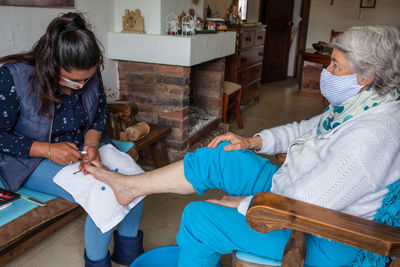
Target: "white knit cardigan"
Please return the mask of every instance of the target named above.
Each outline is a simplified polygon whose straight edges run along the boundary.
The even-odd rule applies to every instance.
[[[388,191],[387,187],[400,178],[400,100],[380,105],[363,112],[324,134],[317,136],[316,131],[320,115],[304,121],[297,122],[261,131],[258,135],[262,138],[263,144],[262,149],[258,152],[266,154],[287,153],[286,161],[273,177],[271,192],[324,207],[372,220]],[[245,214],[253,196],[249,196],[240,204],[238,209],[240,213]]]

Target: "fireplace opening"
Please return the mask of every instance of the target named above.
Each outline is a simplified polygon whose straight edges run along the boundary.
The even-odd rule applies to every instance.
[[[222,134],[228,130],[224,128],[219,132],[222,113],[222,102],[225,61],[224,57],[213,60],[189,67],[146,63],[119,61],[118,65],[120,84],[120,94],[134,101],[138,106],[139,111],[136,120],[167,126],[171,128],[171,133],[164,139],[171,162],[180,158],[193,147],[198,147],[199,143],[205,143],[212,138],[211,132]]]
[[[189,112],[189,138],[204,127],[216,119],[218,118],[214,116],[213,116],[202,109],[194,106],[191,106]]]

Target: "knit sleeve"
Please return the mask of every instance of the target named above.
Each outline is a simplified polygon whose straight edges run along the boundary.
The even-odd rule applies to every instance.
[[[320,115],[318,115],[307,120],[303,120],[299,122],[295,122],[280,126],[275,127],[270,129],[267,129],[255,134],[255,136],[261,136],[263,145],[261,149],[257,152],[270,155],[280,153],[286,153],[288,147],[291,142],[297,138],[313,130],[317,127],[319,121]]]
[[[33,142],[34,141],[26,137],[14,134],[12,131],[17,121],[19,114],[19,102],[16,94],[14,82],[12,76],[9,71],[6,67],[1,67],[0,70],[0,152],[9,154],[17,157],[28,158],[30,149]]]
[[[390,171],[393,170],[393,165],[398,158],[398,152],[400,148],[399,142],[394,137],[394,133],[399,132],[399,123],[378,120],[360,124],[356,124],[336,136],[333,141],[315,140],[311,143],[301,146],[297,150],[292,145],[289,150],[287,161],[274,177],[271,192],[283,195],[327,208],[338,210],[346,209],[365,196],[380,192],[392,182],[388,180]],[[318,142],[325,142],[323,146]],[[297,165],[297,169],[292,167]]]

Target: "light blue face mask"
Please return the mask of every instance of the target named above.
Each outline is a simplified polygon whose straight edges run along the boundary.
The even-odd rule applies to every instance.
[[[351,97],[356,95],[364,86],[357,83],[357,74],[353,74],[341,76],[334,75],[324,68],[321,73],[320,80],[321,94],[334,106],[338,106],[342,104],[346,100]]]

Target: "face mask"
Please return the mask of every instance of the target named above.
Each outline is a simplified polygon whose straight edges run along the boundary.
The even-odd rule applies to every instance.
[[[320,80],[321,94],[334,106],[338,106],[342,104],[346,100],[351,97],[356,95],[364,86],[357,83],[357,74],[353,74],[341,76],[332,75],[328,70],[324,69],[321,73]]]
[[[59,84],[66,87],[74,90],[78,90],[82,89],[89,79],[87,79],[82,82],[76,82],[68,79],[61,76],[61,78]]]

